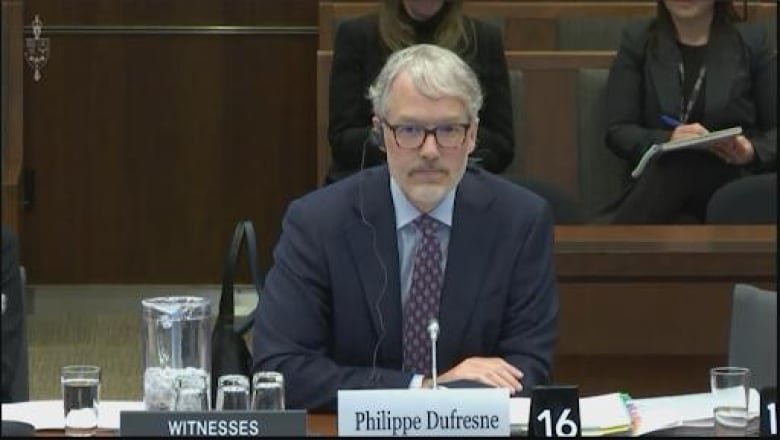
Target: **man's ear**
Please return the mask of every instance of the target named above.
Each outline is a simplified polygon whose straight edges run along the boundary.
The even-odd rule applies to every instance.
[[[385,151],[383,131],[382,123],[377,116],[372,116],[372,122],[373,126],[369,134],[369,140],[373,146],[376,146],[380,151]]]
[[[471,125],[468,130],[467,139],[467,145],[468,155],[475,150],[477,137],[478,134],[479,122],[478,118],[471,123]]]

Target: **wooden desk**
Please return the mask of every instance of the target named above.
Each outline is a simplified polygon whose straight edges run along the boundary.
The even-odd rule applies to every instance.
[[[309,414],[307,421],[307,430],[310,436],[315,436],[319,435],[326,436],[337,436],[337,421],[336,414]]]

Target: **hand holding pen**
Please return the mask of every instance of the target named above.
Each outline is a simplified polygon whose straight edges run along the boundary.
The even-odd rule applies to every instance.
[[[697,137],[709,133],[707,129],[699,123],[685,124],[682,123],[676,119],[666,115],[661,115],[661,121],[667,126],[673,129],[670,139],[672,141],[676,140]]]
[[[749,163],[754,160],[755,155],[755,151],[751,142],[744,135],[740,135],[728,141],[720,142],[711,146],[710,150],[728,164],[739,165],[743,165]],[[670,140],[682,139],[695,137],[703,135],[709,132],[706,128],[697,123],[689,124],[683,124],[678,120],[667,115],[661,115],[661,122],[673,129],[674,127]]]

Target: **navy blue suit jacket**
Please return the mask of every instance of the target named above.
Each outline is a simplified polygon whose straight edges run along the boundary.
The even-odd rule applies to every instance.
[[[290,205],[283,221],[283,230],[257,311],[253,336],[254,369],[280,371],[285,376],[287,407],[335,410],[338,389],[408,388],[413,373],[402,371],[402,322],[398,251],[394,212],[387,166],[378,166],[304,196]],[[443,289],[440,298],[438,365],[442,373],[470,356],[499,356],[524,371],[524,390],[549,382],[552,357],[557,338],[558,296],[553,260],[553,222],[546,202],[532,193],[487,172],[469,168],[457,188]]]

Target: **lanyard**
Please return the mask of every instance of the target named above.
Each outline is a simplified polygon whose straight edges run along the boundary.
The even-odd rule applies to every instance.
[[[706,66],[702,65],[699,70],[698,75],[687,101],[681,93],[680,106],[680,114],[679,121],[684,124],[687,123],[694,105],[699,96],[701,88],[706,72]],[[685,74],[685,70],[682,62],[678,62],[678,68],[681,92],[684,87]]]

